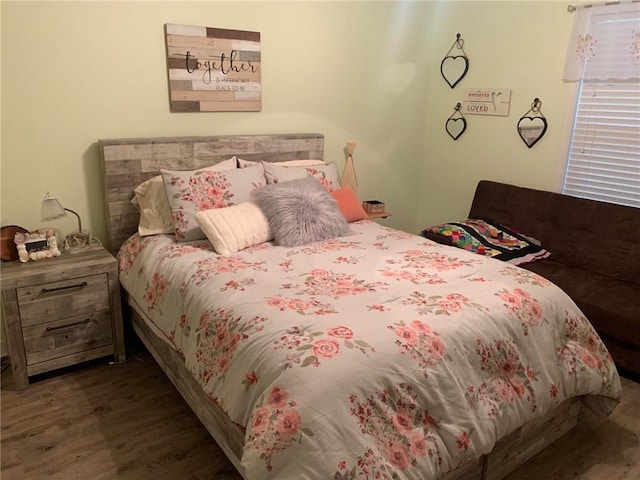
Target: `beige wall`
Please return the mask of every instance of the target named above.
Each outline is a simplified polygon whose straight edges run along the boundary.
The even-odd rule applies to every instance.
[[[97,139],[127,137],[291,132],[320,132],[326,134],[326,158],[344,165],[344,147],[349,140],[357,142],[355,160],[363,197],[384,199],[393,207],[396,226],[414,229],[419,179],[428,88],[427,31],[429,3],[308,2],[2,2],[2,161],[1,224],[17,223],[31,229],[41,227],[39,212],[41,200],[49,189],[65,206],[77,210],[96,237],[105,237],[103,201],[99,177]],[[163,24],[167,23],[201,25],[261,32],[263,76],[263,111],[258,113],[169,113]],[[63,234],[74,228],[74,218],[52,222]]]
[[[477,179],[488,178],[555,190],[563,168],[567,130],[569,88],[559,80],[571,21],[564,2],[267,2],[2,2],[2,135],[0,224],[19,224],[30,229],[41,227],[39,212],[41,199],[48,190],[57,195],[65,206],[77,210],[94,235],[104,239],[105,230],[96,141],[100,138],[312,131],[326,134],[326,157],[343,164],[345,143],[356,141],[355,160],[362,197],[384,200],[393,214],[386,224],[413,232],[430,223],[458,218],[466,213]],[[259,31],[262,35],[263,80],[263,111],[258,113],[209,113],[169,114],[163,27],[167,22]],[[467,87],[496,87],[512,89],[511,114],[507,117],[467,116],[468,130],[456,143],[450,139],[443,126]],[[530,151],[518,137],[514,125],[537,95],[543,102],[542,109],[550,124],[546,137]],[[471,66],[467,77],[452,91],[440,76],[440,62],[460,31]],[[73,217],[51,223],[64,234],[75,227]]]
[[[567,2],[481,2],[442,2],[434,3],[428,24],[433,42],[429,57],[432,62],[427,99],[424,155],[421,161],[421,177],[416,232],[425,226],[462,218],[468,213],[476,183],[481,179],[489,179],[541,189],[560,191],[574,108],[575,85],[563,83],[561,79],[568,40],[573,16],[567,12]],[[507,88],[512,89],[509,117],[467,115],[468,130],[455,142],[444,132],[444,123],[462,97],[465,89],[474,87]],[[441,78],[439,64],[455,39],[456,32],[463,34],[464,49],[470,60],[469,73],[453,91]],[[518,119],[528,111],[535,97],[542,101],[542,112],[548,121],[548,129],[544,137],[531,149],[527,148],[515,131]]]

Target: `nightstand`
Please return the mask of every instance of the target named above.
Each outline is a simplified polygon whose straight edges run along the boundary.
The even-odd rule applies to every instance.
[[[391,216],[391,213],[384,211],[383,212],[367,213],[368,219],[386,218],[389,216]]]
[[[113,355],[116,362],[124,362],[125,352],[117,260],[102,247],[92,247],[85,252],[73,254],[63,253],[61,257],[23,263],[18,262],[2,263],[1,270],[2,309],[9,357],[15,384],[18,389],[27,388],[30,376],[93,359]]]

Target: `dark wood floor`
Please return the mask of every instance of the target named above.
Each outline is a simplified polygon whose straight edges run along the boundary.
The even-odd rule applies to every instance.
[[[1,393],[1,464],[0,477],[4,480],[76,479],[185,480],[193,479],[222,480],[237,480],[241,478],[148,353],[139,345],[131,352],[128,363],[110,366],[105,359],[40,377],[25,390],[14,391],[10,371],[3,371]],[[536,457],[509,476],[509,480],[637,480],[640,476],[640,384],[625,378],[623,382],[625,393],[624,401],[608,419],[586,418],[582,426],[559,440],[552,448]]]

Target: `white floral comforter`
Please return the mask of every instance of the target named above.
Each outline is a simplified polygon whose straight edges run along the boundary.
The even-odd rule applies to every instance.
[[[238,424],[246,428],[246,446],[241,460],[247,479],[341,479],[366,478],[431,479],[446,473],[465,460],[488,453],[499,438],[572,396],[593,395],[590,404],[606,416],[621,396],[620,381],[608,352],[582,313],[562,290],[541,277],[523,269],[365,221],[351,224],[353,235],[292,249],[264,244],[224,257],[213,253],[208,242],[175,243],[172,236],[130,237],[119,253],[121,283],[185,359],[185,364],[210,397]]]

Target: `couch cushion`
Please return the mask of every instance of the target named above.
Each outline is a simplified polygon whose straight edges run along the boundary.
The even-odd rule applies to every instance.
[[[613,338],[620,342],[632,345],[640,345],[640,305],[637,300],[640,296],[640,284],[621,281],[605,276],[561,264],[551,258],[526,265],[523,267],[548,279],[564,290],[575,302],[601,336]]]

